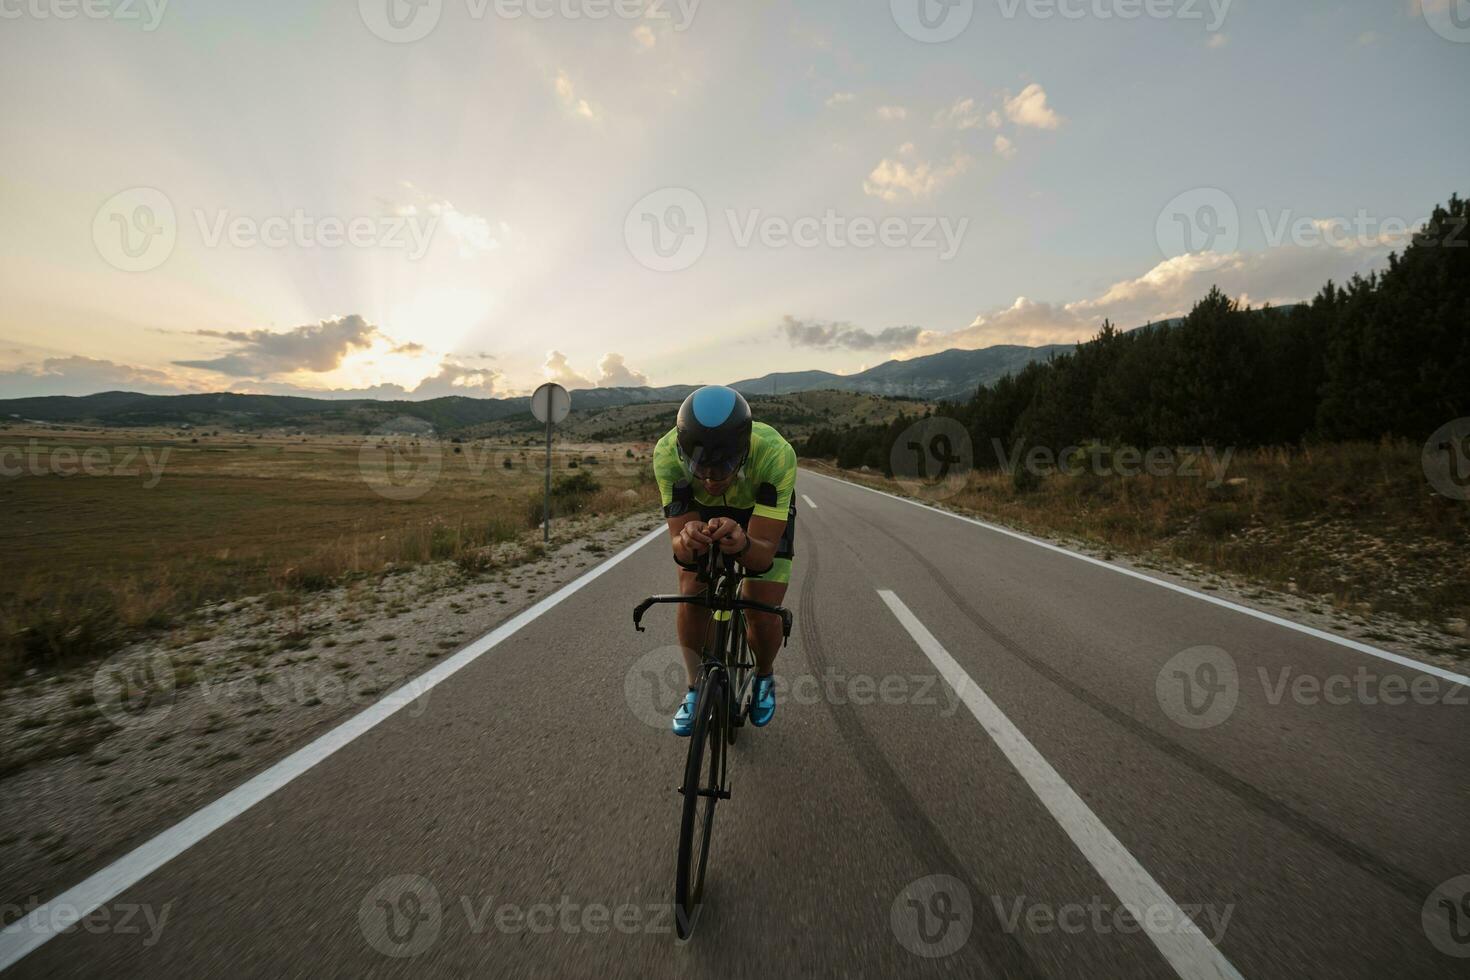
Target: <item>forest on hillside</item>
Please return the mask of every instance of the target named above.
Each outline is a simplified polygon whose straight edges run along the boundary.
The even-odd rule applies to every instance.
[[[1244,307],[1214,288],[1180,321],[1121,333],[1106,320],[1097,336],[1076,349],[979,388],[966,402],[942,404],[935,413],[958,419],[970,432],[977,468],[994,470],[1014,448],[1100,445],[1253,447],[1402,438],[1421,441],[1447,422],[1470,414],[1470,237],[1466,201],[1454,195],[1381,271],[1340,285],[1328,282],[1311,302],[1284,309]],[[845,467],[869,466],[889,474],[892,442],[916,419],[902,416],[889,424],[819,429],[796,446],[802,456],[833,459]]]

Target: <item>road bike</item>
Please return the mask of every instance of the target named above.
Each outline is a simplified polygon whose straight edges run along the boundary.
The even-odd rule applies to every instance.
[[[715,627],[702,650],[695,711],[682,785],[677,790],[683,796],[675,892],[676,931],[681,942],[692,936],[702,901],[715,807],[719,800],[730,799],[727,751],[748,718],[755,665],[746,637],[744,613],[750,609],[781,617],[784,645],[791,633],[792,615],[787,609],[741,598],[739,586],[747,574],[714,546],[699,564],[677,563],[697,574],[705,589],[694,595],[657,595],[646,598],[634,609],[634,628],[643,632],[642,617],[655,604],[690,604],[709,609]]]

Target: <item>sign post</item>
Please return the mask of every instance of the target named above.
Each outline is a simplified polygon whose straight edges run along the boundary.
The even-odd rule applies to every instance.
[[[545,465],[545,482],[543,516],[543,542],[548,544],[551,515],[551,468],[552,426],[564,419],[570,411],[570,396],[566,389],[558,384],[549,382],[540,386],[531,397],[531,410],[536,419],[545,423],[546,450]]]

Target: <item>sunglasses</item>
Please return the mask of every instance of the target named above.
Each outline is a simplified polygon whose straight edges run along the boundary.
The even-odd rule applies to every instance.
[[[743,462],[742,458],[737,457],[708,461],[694,461],[684,458],[684,463],[695,478],[708,481],[723,481],[735,473]]]

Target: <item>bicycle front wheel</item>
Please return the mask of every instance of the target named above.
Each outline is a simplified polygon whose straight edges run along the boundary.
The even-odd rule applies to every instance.
[[[679,840],[675,903],[676,930],[680,940],[686,940],[692,935],[701,904],[715,808],[721,788],[724,739],[723,676],[715,672],[705,678],[697,698],[695,719],[690,738],[683,785],[683,810]]]

